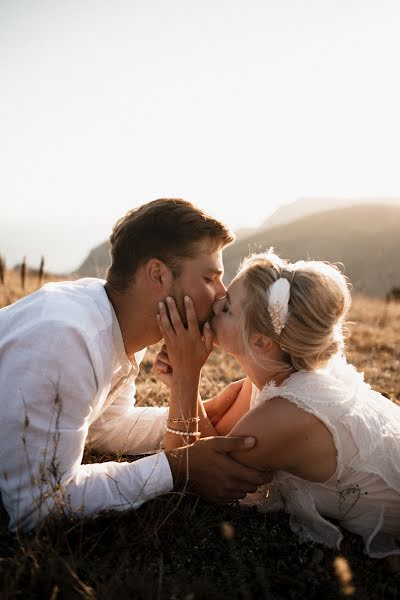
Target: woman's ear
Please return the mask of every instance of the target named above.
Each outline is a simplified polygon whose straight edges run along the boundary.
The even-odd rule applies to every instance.
[[[258,333],[253,333],[250,337],[250,342],[255,352],[263,354],[270,352],[272,347],[273,343],[272,339],[262,334]]]
[[[158,259],[150,259],[145,263],[144,267],[146,278],[151,287],[159,291],[169,290],[171,286],[173,278],[172,272],[164,262]]]

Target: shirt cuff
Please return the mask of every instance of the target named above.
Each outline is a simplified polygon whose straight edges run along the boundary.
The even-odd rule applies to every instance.
[[[141,488],[138,496],[135,500],[141,504],[158,496],[173,491],[173,478],[169,462],[164,452],[160,452],[149,456],[145,457],[131,463],[135,471],[135,478],[141,480]],[[139,473],[139,478],[136,477]]]

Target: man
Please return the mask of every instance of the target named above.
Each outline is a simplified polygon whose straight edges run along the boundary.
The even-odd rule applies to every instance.
[[[132,210],[116,224],[110,237],[112,261],[105,281],[91,278],[45,285],[41,290],[0,311],[0,487],[3,504],[10,518],[10,529],[32,528],[50,514],[62,513],[94,515],[105,509],[122,510],[138,506],[160,494],[187,488],[211,500],[230,501],[254,489],[264,480],[259,472],[240,465],[229,456],[229,452],[243,450],[255,444],[255,439],[209,438],[170,452],[158,452],[134,462],[109,462],[98,464],[81,464],[85,442],[101,453],[143,454],[160,450],[165,429],[166,408],[134,406],[135,379],[147,346],[158,342],[161,336],[156,317],[160,300],[173,295],[183,315],[183,296],[190,293],[200,320],[207,321],[214,301],[224,295],[222,249],[234,239],[226,227],[184,200],[159,199]]]

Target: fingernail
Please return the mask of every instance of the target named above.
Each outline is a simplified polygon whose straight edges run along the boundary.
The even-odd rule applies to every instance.
[[[254,446],[255,444],[255,438],[253,437],[246,437],[244,440],[244,445],[246,448],[250,448]]]
[[[171,303],[173,299],[171,299],[173,298],[168,296],[166,299],[167,302],[170,303]]]
[[[190,300],[189,296],[185,296],[184,299],[185,302],[188,303],[190,302]]]
[[[161,309],[165,306],[164,305],[162,301],[161,300],[158,305],[160,310]]]
[[[209,322],[206,322],[205,324],[205,328],[208,329],[210,329],[210,325]]]

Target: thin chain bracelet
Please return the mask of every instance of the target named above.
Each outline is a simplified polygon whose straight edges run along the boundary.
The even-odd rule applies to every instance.
[[[200,417],[194,417],[192,418],[185,419],[181,418],[167,418],[167,422],[178,423],[197,423],[200,421]]]
[[[167,427],[166,428],[166,432],[172,433],[184,437],[195,437],[197,441],[201,436],[201,432],[187,432],[174,429]]]

